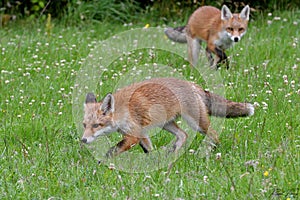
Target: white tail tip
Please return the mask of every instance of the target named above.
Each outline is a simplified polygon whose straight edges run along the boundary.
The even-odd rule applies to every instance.
[[[247,104],[247,107],[249,111],[248,115],[250,116],[254,115],[255,109],[253,105],[251,104]]]

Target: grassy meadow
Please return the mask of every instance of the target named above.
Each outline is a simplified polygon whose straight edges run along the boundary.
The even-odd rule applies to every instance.
[[[14,22],[0,29],[0,125],[0,199],[165,199],[300,199],[300,193],[300,10],[288,12],[279,12],[256,18],[250,22],[248,32],[240,42],[227,51],[231,62],[231,68],[227,71],[224,66],[218,72],[222,78],[226,98],[236,101],[245,101],[253,103],[257,108],[253,117],[224,120],[219,132],[221,144],[207,157],[199,156],[195,150],[204,138],[200,135],[195,136],[192,143],[171,167],[165,166],[156,170],[137,173],[129,173],[104,164],[99,164],[89,149],[80,142],[82,127],[74,118],[74,91],[76,91],[76,78],[80,75],[80,70],[90,58],[90,54],[102,41],[127,30],[144,27],[148,22],[152,27],[151,21],[142,20],[141,23],[120,25],[105,23],[78,24],[78,26],[65,26],[55,21],[42,23]],[[103,74],[99,78],[98,91],[99,99],[107,93],[116,89],[116,85],[125,74],[135,76],[140,72],[147,76],[147,71],[137,72],[137,65],[151,66],[155,63],[164,63],[174,70],[167,75],[174,73],[203,85],[196,70],[190,68],[188,62],[181,58],[160,50],[141,49],[117,58],[106,68],[102,68]],[[169,133],[161,134],[153,136],[153,146],[162,146],[174,137]],[[141,151],[137,146],[130,151]],[[120,137],[116,132],[111,137]],[[156,24],[162,28],[167,25]],[[167,26],[175,26],[172,22]]]

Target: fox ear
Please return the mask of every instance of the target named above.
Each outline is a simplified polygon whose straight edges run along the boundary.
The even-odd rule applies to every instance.
[[[228,20],[232,18],[233,16],[231,12],[227,6],[225,5],[224,4],[221,10],[221,19],[224,20]]]
[[[250,8],[248,5],[244,7],[240,14],[240,18],[244,20],[249,20]]]
[[[88,93],[86,96],[85,104],[90,103],[96,103],[97,101],[95,95],[92,93]]]
[[[108,93],[104,98],[102,102],[102,104],[100,108],[105,114],[114,112],[114,98],[112,94],[110,93]]]

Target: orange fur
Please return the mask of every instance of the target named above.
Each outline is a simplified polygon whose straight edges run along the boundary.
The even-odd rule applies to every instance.
[[[139,144],[147,154],[152,148],[151,140],[147,137],[147,130],[154,127],[160,127],[170,132],[175,135],[177,139],[174,145],[174,151],[179,150],[185,142],[188,134],[178,127],[176,123],[176,117],[181,116],[194,130],[208,135],[215,144],[219,143],[217,134],[210,126],[209,115],[225,117],[236,117],[252,115],[254,111],[252,104],[232,102],[219,96],[205,91],[196,84],[182,80],[173,78],[156,78],[133,84],[117,91],[116,93],[107,95],[102,101],[98,102],[93,94],[88,94],[86,99],[85,108],[85,113],[83,122],[85,130],[82,139],[83,143],[90,143],[99,136],[117,131],[124,135],[123,140],[109,150],[107,154],[108,157],[115,156],[129,149],[134,145]]]
[[[186,26],[173,29],[168,27],[165,31],[165,33],[171,40],[183,43],[187,41],[188,45],[189,61],[195,66],[197,62],[199,54],[201,40],[207,43],[206,53],[212,67],[218,67],[220,63],[227,61],[227,57],[225,53],[225,50],[232,46],[234,43],[239,41],[246,32],[248,25],[250,9],[249,6],[245,6],[241,13],[236,13],[232,14],[230,10],[224,5],[221,10],[211,6],[204,6],[197,9],[190,17]],[[214,60],[211,53],[215,54],[215,58]],[[227,69],[229,66],[227,62]]]

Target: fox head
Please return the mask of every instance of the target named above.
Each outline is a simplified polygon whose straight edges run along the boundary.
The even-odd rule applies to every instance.
[[[225,30],[227,34],[233,42],[238,42],[246,32],[248,24],[250,11],[250,7],[248,5],[244,7],[240,13],[238,14],[232,14],[228,7],[225,5],[224,4],[221,10],[221,18],[224,30]]]
[[[95,140],[98,136],[109,134],[109,133],[117,131],[117,128],[113,120],[114,106],[114,98],[112,94],[107,94],[103,100],[99,102],[97,102],[95,95],[91,93],[87,94],[86,99],[84,106],[84,118],[83,123],[84,129],[84,133],[82,137],[81,141],[85,143],[90,143]]]

